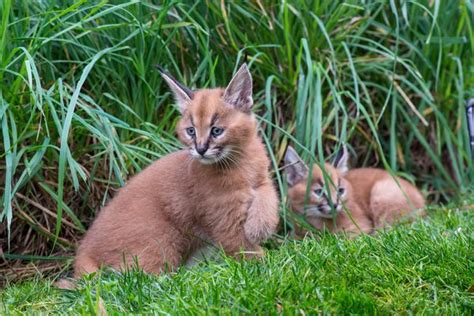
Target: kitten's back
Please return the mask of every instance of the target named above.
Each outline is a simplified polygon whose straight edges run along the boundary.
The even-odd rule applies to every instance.
[[[123,260],[132,260],[131,255],[152,251],[146,241],[157,239],[170,240],[170,244],[177,243],[185,243],[180,234],[172,229],[162,230],[163,226],[170,228],[169,218],[173,217],[172,208],[166,207],[170,204],[176,205],[175,210],[188,210],[187,200],[182,198],[185,193],[183,186],[189,181],[186,177],[186,164],[189,160],[189,154],[184,151],[179,151],[163,157],[132,178],[117,194],[105,208],[101,210],[78,248],[75,272],[77,276],[97,270],[101,263],[109,264],[117,268],[122,264]],[[184,228],[192,220],[187,212],[180,212],[181,222]],[[140,263],[146,270],[160,263],[153,260],[148,260]],[[167,249],[166,243],[162,243],[159,251],[166,255]],[[166,232],[167,236],[159,236],[162,232]],[[128,259],[127,253],[131,256]]]
[[[345,177],[351,184],[353,188],[352,196],[366,214],[372,218],[375,227],[381,226],[385,223],[390,223],[402,216],[416,209],[422,209],[425,205],[425,201],[420,191],[413,185],[409,182],[399,177],[392,177],[386,170],[371,168],[360,168],[350,170]]]

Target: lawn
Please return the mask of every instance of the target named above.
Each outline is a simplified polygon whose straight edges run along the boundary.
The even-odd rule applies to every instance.
[[[279,247],[272,247],[260,261],[249,261],[239,262],[227,257],[220,261],[203,262],[189,269],[182,269],[172,274],[157,276],[148,275],[136,270],[123,273],[103,272],[99,275],[82,280],[76,291],[61,290],[52,286],[50,280],[37,279],[8,287],[0,294],[0,313],[77,313],[88,314],[106,310],[110,313],[203,314],[314,314],[326,313],[337,314],[350,312],[354,314],[422,313],[443,315],[462,314],[468,315],[474,313],[474,260],[473,245],[474,205],[472,201],[458,206],[430,210],[427,218],[403,224],[374,236],[363,236],[353,240],[340,236],[325,234],[318,238],[307,238],[303,240],[285,240]]]

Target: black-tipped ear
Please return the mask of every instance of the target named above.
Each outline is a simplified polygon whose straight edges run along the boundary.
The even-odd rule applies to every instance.
[[[307,177],[308,171],[307,167],[293,148],[294,147],[288,146],[286,151],[285,158],[285,166],[287,176],[287,180],[289,187],[293,186]]]
[[[194,96],[194,92],[180,83],[160,66],[156,64],[156,66],[160,73],[167,83],[173,93],[180,112],[183,113],[188,103],[188,102],[192,100]]]
[[[224,94],[224,101],[230,104],[236,108],[244,112],[250,112],[253,105],[252,90],[252,78],[250,73],[246,64],[244,63],[239,69],[230,82],[226,88]]]
[[[336,154],[335,158],[333,159],[332,164],[341,174],[345,174],[349,171],[348,164],[349,156],[347,148],[344,144]]]

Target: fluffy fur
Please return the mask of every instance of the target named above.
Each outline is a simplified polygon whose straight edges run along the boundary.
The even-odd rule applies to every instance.
[[[159,273],[176,267],[184,263],[192,253],[207,243],[211,243],[223,248],[228,255],[236,256],[243,250],[246,256],[262,255],[260,243],[274,232],[278,223],[278,198],[269,176],[269,160],[261,140],[257,134],[257,121],[250,112],[252,104],[252,80],[247,68],[244,64],[226,89],[207,89],[192,91],[179,83],[167,73],[161,72],[173,92],[182,116],[177,128],[177,134],[187,148],[160,158],[129,181],[99,214],[82,241],[78,250],[74,266],[75,276],[95,271],[103,265],[121,269],[132,264],[135,257],[140,267],[148,272]]]
[[[363,168],[348,170],[347,164],[348,156],[345,148],[337,156],[333,164],[325,163],[325,174],[318,165],[313,165],[311,182],[307,193],[309,170],[297,154],[293,148],[289,147],[286,154],[285,161],[287,165],[287,180],[289,185],[288,194],[291,208],[296,212],[305,216],[308,222],[318,230],[326,229],[331,232],[339,232],[344,231],[352,234],[367,233],[391,223],[410,212],[425,207],[425,201],[419,190],[407,181],[398,177],[393,178],[389,173],[381,169]],[[304,233],[300,229],[299,233]]]

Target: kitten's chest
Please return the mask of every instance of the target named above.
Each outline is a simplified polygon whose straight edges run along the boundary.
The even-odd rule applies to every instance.
[[[233,192],[237,190],[242,190],[251,189],[257,187],[265,180],[267,176],[267,172],[265,168],[260,168],[257,166],[248,164],[235,170],[230,170],[222,172],[217,173],[210,178],[209,181],[216,192],[224,193],[228,191]]]
[[[225,217],[242,215],[252,202],[254,197],[254,189],[258,184],[261,176],[255,173],[243,172],[237,172],[219,175],[209,178],[204,182],[192,188],[194,200],[195,212],[199,217],[214,218],[218,219]]]

